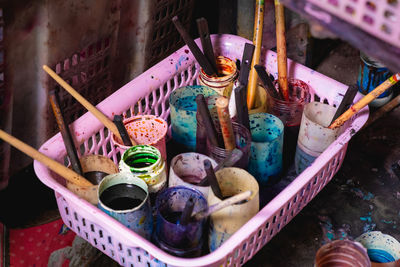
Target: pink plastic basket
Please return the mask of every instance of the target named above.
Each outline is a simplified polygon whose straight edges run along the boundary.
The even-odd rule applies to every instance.
[[[84,200],[71,193],[65,186],[65,181],[36,160],[34,166],[36,174],[43,183],[54,189],[60,213],[65,224],[82,237],[123,266],[239,266],[247,261],[288,223],[331,179],[343,162],[349,139],[363,126],[368,117],[368,107],[366,107],[348,123],[348,127],[330,147],[308,168],[262,209],[218,249],[214,252],[198,258],[186,259],[169,255]],[[169,117],[168,98],[173,90],[179,87],[193,84],[199,72],[199,67],[186,46],[174,53],[130,82],[100,103],[97,107],[108,116],[123,113],[128,117],[135,113],[158,115],[165,119]],[[82,154],[103,154],[117,162],[120,153],[112,146],[108,130],[90,113],[86,113],[74,122],[71,126],[79,143]],[[315,71],[289,60],[289,76],[299,78],[310,85],[313,100],[317,99],[337,105],[341,100],[347,87]],[[250,41],[241,37],[230,35],[212,35],[212,41],[218,54],[222,54],[234,60],[241,59],[245,43]],[[66,153],[61,135],[57,134],[41,146],[40,151],[59,162],[65,162]],[[270,73],[277,75],[276,53],[271,51],[263,51],[262,60]],[[199,40],[195,41],[200,45]]]
[[[395,46],[400,48],[400,26],[399,22],[400,18],[400,4],[398,0],[306,0],[309,2],[360,28],[369,33]],[[311,15],[323,20],[328,24],[330,21],[330,14],[321,14],[320,12],[314,11],[310,5],[305,5],[305,11]]]

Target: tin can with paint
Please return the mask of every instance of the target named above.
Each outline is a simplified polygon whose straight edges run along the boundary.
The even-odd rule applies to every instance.
[[[90,172],[102,172],[108,174],[113,174],[118,173],[118,168],[114,162],[110,159],[104,156],[100,155],[87,155],[80,158],[80,161],[83,173],[86,174]],[[88,179],[94,185],[87,187],[78,186],[68,181],[66,183],[67,188],[74,193],[94,205],[98,205],[98,195],[97,191],[99,182],[101,181]]]
[[[130,118],[124,120],[123,123],[130,137],[135,140],[138,144],[147,145],[151,145],[157,148],[160,152],[165,162],[167,160],[166,145],[165,139],[168,129],[168,123],[161,118],[153,115],[137,115]],[[116,141],[114,134],[112,134],[111,137],[112,142],[116,145],[121,154],[122,155],[129,147],[122,144]]]
[[[283,159],[283,168],[287,170],[293,162],[298,134],[304,107],[308,103],[310,102],[310,88],[306,83],[300,80],[292,78],[288,78],[289,100],[287,101],[275,98],[268,94],[267,103],[267,112],[278,117],[284,125],[284,136]],[[279,92],[279,86],[276,80],[274,82],[275,87]]]
[[[251,138],[251,147],[248,171],[256,178],[260,185],[264,186],[267,185],[271,185],[279,181],[282,170],[282,154],[283,150],[284,128],[283,124],[279,118],[273,115],[266,113],[257,113],[249,115]]]
[[[236,148],[240,149],[243,153],[242,157],[235,163],[234,167],[246,169],[248,165],[250,156],[251,136],[249,130],[241,124],[234,122],[232,122],[233,131],[235,136]],[[214,145],[207,139],[206,143],[207,147],[206,154],[213,159],[218,163],[219,163],[229,155],[231,151]],[[218,136],[222,141],[222,136],[220,127],[217,127],[217,132]]]
[[[319,248],[316,254],[315,261],[315,267],[323,267],[340,266],[363,267],[370,267],[371,263],[368,257],[367,251],[360,243],[348,240],[336,240],[326,244]]]
[[[214,90],[208,87],[204,86],[185,86],[177,89],[172,92],[169,98],[170,108],[171,130],[173,140],[179,144],[183,145],[188,151],[194,151],[196,148],[196,136],[197,122],[196,117],[197,105],[195,99],[198,94],[202,94],[206,97],[217,94]]]
[[[149,194],[147,184],[141,179],[135,177],[130,173],[122,173],[112,174],[105,177],[98,186],[98,196],[99,200],[98,207],[103,211],[146,239],[150,240],[153,230],[153,218],[149,198]]]
[[[183,186],[196,189],[202,193],[207,200],[207,198],[210,190],[210,186],[202,186],[196,184],[200,183],[206,176],[206,173],[204,169],[204,160],[209,159],[214,169],[217,165],[216,161],[205,155],[197,153],[191,152],[179,154],[172,159],[170,165],[169,177],[168,184],[169,187],[179,186]]]
[[[250,190],[252,194],[246,202],[233,205],[220,210],[210,215],[209,247],[210,251],[214,251],[243,225],[255,215],[259,210],[259,186],[255,178],[249,173],[243,169],[232,167],[224,168],[216,172],[216,176],[223,196],[224,198],[232,196],[242,192]],[[209,206],[216,204],[223,200],[215,196],[212,190],[209,191],[208,202]]]
[[[157,196],[156,203],[156,228],[153,236],[153,240],[156,245],[165,251],[173,255],[181,257],[197,257],[201,255],[203,243],[204,242],[203,235],[206,219],[195,220],[191,220],[186,224],[181,224],[179,220],[187,202],[191,198],[194,202],[193,214],[207,209],[208,207],[207,202],[202,193],[192,188],[181,186],[169,188],[163,191]]]
[[[363,245],[367,250],[368,255],[372,263],[394,263],[400,259],[400,242],[390,235],[384,234],[379,231],[371,231],[363,234],[355,239],[355,240]],[[379,264],[375,264],[377,265],[372,266],[379,266]]]
[[[295,169],[297,174],[299,174],[305,169],[334,141],[335,141],[340,132],[341,128],[331,129],[328,128],[333,117],[336,111],[336,108],[327,104],[316,102],[313,102],[306,104],[303,114],[297,143],[295,158]]]
[[[160,151],[156,148],[152,146],[148,145],[138,145],[131,147],[125,151],[119,163],[119,169],[121,173],[124,172],[132,173],[136,177],[141,179],[146,182],[148,186],[148,190],[150,194],[155,194],[165,187],[167,182],[165,166],[165,162],[162,157]]]
[[[214,90],[220,95],[230,98],[234,84],[237,79],[238,75],[238,71],[235,62],[229,58],[222,56],[218,56],[216,59],[216,63],[219,74],[218,76],[210,76],[206,74],[202,68],[200,69],[200,73],[198,77],[198,84],[210,87]]]
[[[392,74],[387,67],[375,59],[370,57],[365,54],[361,52],[360,55],[360,66],[359,73],[357,81],[357,85],[359,90],[362,94],[366,95],[390,77]],[[391,98],[392,94],[392,89],[388,89],[377,98],[370,103],[371,106],[378,107],[383,105],[388,102]]]

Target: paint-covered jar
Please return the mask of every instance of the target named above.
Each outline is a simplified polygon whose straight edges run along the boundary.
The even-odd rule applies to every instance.
[[[172,139],[177,143],[183,145],[186,150],[193,151],[196,149],[196,140],[197,122],[196,118],[197,104],[195,100],[197,95],[202,94],[206,97],[217,94],[215,91],[208,87],[204,86],[186,86],[178,88],[172,92],[169,98],[170,109],[171,129]]]
[[[234,167],[242,168],[247,169],[248,164],[250,155],[251,139],[251,135],[249,130],[241,124],[234,122],[232,122],[233,131],[235,136],[236,148],[240,149],[243,154],[241,158],[235,163]],[[206,142],[206,155],[212,158],[218,163],[225,159],[231,152],[231,150],[228,150],[222,147],[218,147],[213,144],[207,139]],[[217,126],[218,139],[222,140],[221,128]]]
[[[375,59],[366,55],[360,51],[360,57],[361,63],[358,76],[357,83],[359,90],[364,96],[373,90],[382,83],[389,78],[392,74],[387,67]],[[383,105],[387,103],[391,98],[393,94],[392,88],[390,88],[372,101],[369,105],[374,107],[378,107]]]
[[[297,140],[299,130],[304,106],[309,103],[311,98],[309,86],[304,82],[298,79],[292,78],[288,78],[289,101],[276,98],[268,94],[267,103],[267,112],[276,116],[281,120],[284,125],[284,137],[283,160],[283,169],[289,169],[290,165],[293,163]],[[275,90],[279,91],[279,86],[276,79],[274,82]]]
[[[146,145],[151,145],[157,148],[160,152],[165,162],[167,160],[166,143],[165,139],[168,129],[168,123],[161,118],[153,115],[137,115],[122,121],[125,127],[129,136],[139,144]],[[111,137],[112,142],[116,145],[121,154],[122,155],[130,146],[126,146],[119,142],[117,142],[114,134],[112,134]]]
[[[155,147],[148,145],[137,145],[132,147],[131,147],[124,152],[121,159],[119,163],[119,168],[120,172],[128,172],[133,174],[134,176],[144,180],[149,187],[149,193],[156,193],[162,189],[163,189],[167,182],[165,166],[165,162],[162,157],[160,151]]]
[[[216,172],[216,176],[221,190],[222,196],[225,198],[247,191],[253,192],[247,201],[232,205],[211,214],[210,217],[209,245],[210,251],[214,251],[248,221],[259,211],[259,186],[255,178],[245,170],[233,167],[224,168]],[[216,204],[223,200],[215,196],[212,190],[209,191],[208,202],[209,206]]]
[[[216,63],[219,75],[217,76],[210,76],[205,73],[203,69],[201,69],[199,74],[198,81],[200,85],[208,86],[214,90],[220,95],[225,96],[229,98],[231,95],[234,84],[238,76],[238,72],[235,61],[223,56],[217,56],[216,59]]]

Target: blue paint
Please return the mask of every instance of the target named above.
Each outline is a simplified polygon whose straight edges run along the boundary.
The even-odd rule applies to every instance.
[[[175,66],[177,72],[179,68],[181,66],[183,61],[187,60],[188,58],[189,57],[185,56],[182,55],[178,60],[178,61]]]
[[[210,220],[210,228],[209,233],[210,231],[209,238],[209,248],[212,253],[214,251],[222,245],[222,243],[226,241],[231,235],[225,232],[218,231],[214,226],[213,228],[212,220]]]
[[[216,94],[216,92],[210,88],[203,86],[184,86],[186,87],[181,87],[173,91],[169,97],[170,109],[171,127],[172,137],[176,142],[181,144],[185,146],[189,151],[194,151],[196,147],[196,132],[197,126],[196,113],[197,107],[195,99],[198,94],[203,94],[205,97]]]
[[[384,250],[378,249],[367,249],[367,252],[369,257],[372,262],[379,263],[385,263],[392,262],[396,260],[391,254]]]
[[[297,145],[295,155],[295,165],[296,173],[299,174],[304,171],[307,167],[311,165],[317,157],[308,154]]]
[[[252,142],[251,143],[250,158],[248,167],[248,171],[256,178],[260,185],[268,185],[276,182],[279,180],[282,169],[282,154],[283,144],[284,126],[280,119],[273,115],[265,113],[250,114],[250,129]]]

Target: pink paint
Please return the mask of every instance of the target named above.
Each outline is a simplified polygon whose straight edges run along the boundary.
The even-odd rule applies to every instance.
[[[165,137],[168,129],[168,125],[166,121],[159,117],[152,115],[138,115],[127,119],[126,118],[123,122],[125,126],[130,137],[136,141],[138,145],[139,144],[151,145],[159,149],[163,159],[166,160],[167,158]],[[113,134],[111,138],[113,143],[117,146],[121,154],[130,147],[117,142]]]

